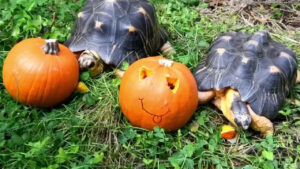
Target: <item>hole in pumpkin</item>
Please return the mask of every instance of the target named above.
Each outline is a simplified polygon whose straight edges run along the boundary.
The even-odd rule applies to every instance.
[[[175,88],[174,84],[170,83],[168,83],[169,88],[172,90]]]
[[[152,71],[144,67],[141,67],[139,71],[140,73],[138,74],[140,74],[139,78],[141,79],[139,80],[143,80],[152,75]]]
[[[171,89],[173,93],[176,93],[178,89],[179,85],[179,80],[176,78],[167,77],[167,84],[170,89],[170,91]]]

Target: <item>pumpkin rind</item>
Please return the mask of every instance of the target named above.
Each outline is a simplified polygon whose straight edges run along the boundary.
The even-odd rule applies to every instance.
[[[233,127],[229,125],[223,125],[222,128],[221,133],[221,137],[225,139],[233,139],[235,135],[235,131],[234,127]]]
[[[158,63],[163,57],[148,57],[150,58],[141,59],[131,65],[126,71],[121,81],[120,92],[120,102],[121,108],[124,114],[134,126],[136,126],[151,130],[156,126],[164,128],[167,130],[175,130],[183,127],[195,111],[198,103],[197,94],[197,85],[189,69],[181,63],[173,62],[172,64],[166,63],[167,67]]]
[[[3,65],[3,80],[5,88],[13,98],[24,104],[42,107],[49,107],[54,106],[60,103],[68,97],[69,97],[76,87],[79,79],[79,66],[74,54],[69,49],[63,45],[59,44],[60,51],[57,55],[45,54],[42,47],[45,45],[45,40],[40,38],[30,38],[22,41],[15,45],[8,54]]]

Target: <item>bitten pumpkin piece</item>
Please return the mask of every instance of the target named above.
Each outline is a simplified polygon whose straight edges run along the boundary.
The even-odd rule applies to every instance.
[[[159,57],[151,57],[139,60],[131,65],[126,71],[121,81],[120,92],[120,102],[121,108],[124,114],[134,126],[136,126],[151,130],[156,126],[164,128],[167,130],[175,130],[183,127],[190,118],[196,109],[198,104],[197,95],[197,86],[192,74],[188,68],[183,64]]]
[[[221,136],[222,138],[227,139],[233,139],[235,135],[235,131],[234,127],[233,127],[230,125],[222,125]]]
[[[76,89],[79,77],[79,68],[77,60],[75,56],[68,48],[54,40],[46,40],[39,38],[30,38],[22,41],[15,45],[8,54],[3,65],[3,80],[5,88],[12,97],[23,104],[41,107],[49,107],[57,105],[70,96],[72,92]]]

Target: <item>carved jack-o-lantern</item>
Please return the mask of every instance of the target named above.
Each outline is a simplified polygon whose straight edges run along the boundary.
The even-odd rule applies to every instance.
[[[187,67],[180,63],[165,59],[159,56],[157,57],[150,57],[138,60],[127,69],[121,81],[120,94],[120,102],[121,108],[124,114],[134,126],[136,126],[152,130],[154,126],[159,126],[168,130],[175,130],[181,128],[190,118],[196,109],[198,104],[197,93],[197,86],[192,74]]]

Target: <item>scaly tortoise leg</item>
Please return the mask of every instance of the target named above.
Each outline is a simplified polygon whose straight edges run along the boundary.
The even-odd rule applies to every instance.
[[[198,103],[200,104],[204,104],[208,102],[214,98],[216,94],[215,95],[215,91],[211,90],[212,91],[198,91]]]
[[[161,48],[160,51],[165,55],[168,57],[176,53],[174,49],[168,40]]]
[[[257,115],[251,108],[248,104],[247,107],[251,116],[252,119],[251,128],[255,130],[256,131],[258,131],[265,137],[269,135],[273,135],[274,131],[273,123],[267,118],[266,117]]]
[[[120,69],[116,69],[115,72],[115,76],[118,78],[122,78],[124,75],[125,71]]]
[[[240,126],[244,129],[248,129],[251,123],[251,117],[246,106],[246,103],[242,101],[239,94],[236,90],[232,89],[225,89],[219,96],[218,94],[216,98],[213,102],[222,112],[227,119],[233,124],[236,126]]]
[[[78,59],[79,65],[81,70],[88,70],[91,76],[93,77],[98,75],[102,73],[104,68],[104,64],[100,57],[97,53],[97,52],[90,50],[86,50],[82,52]]]

